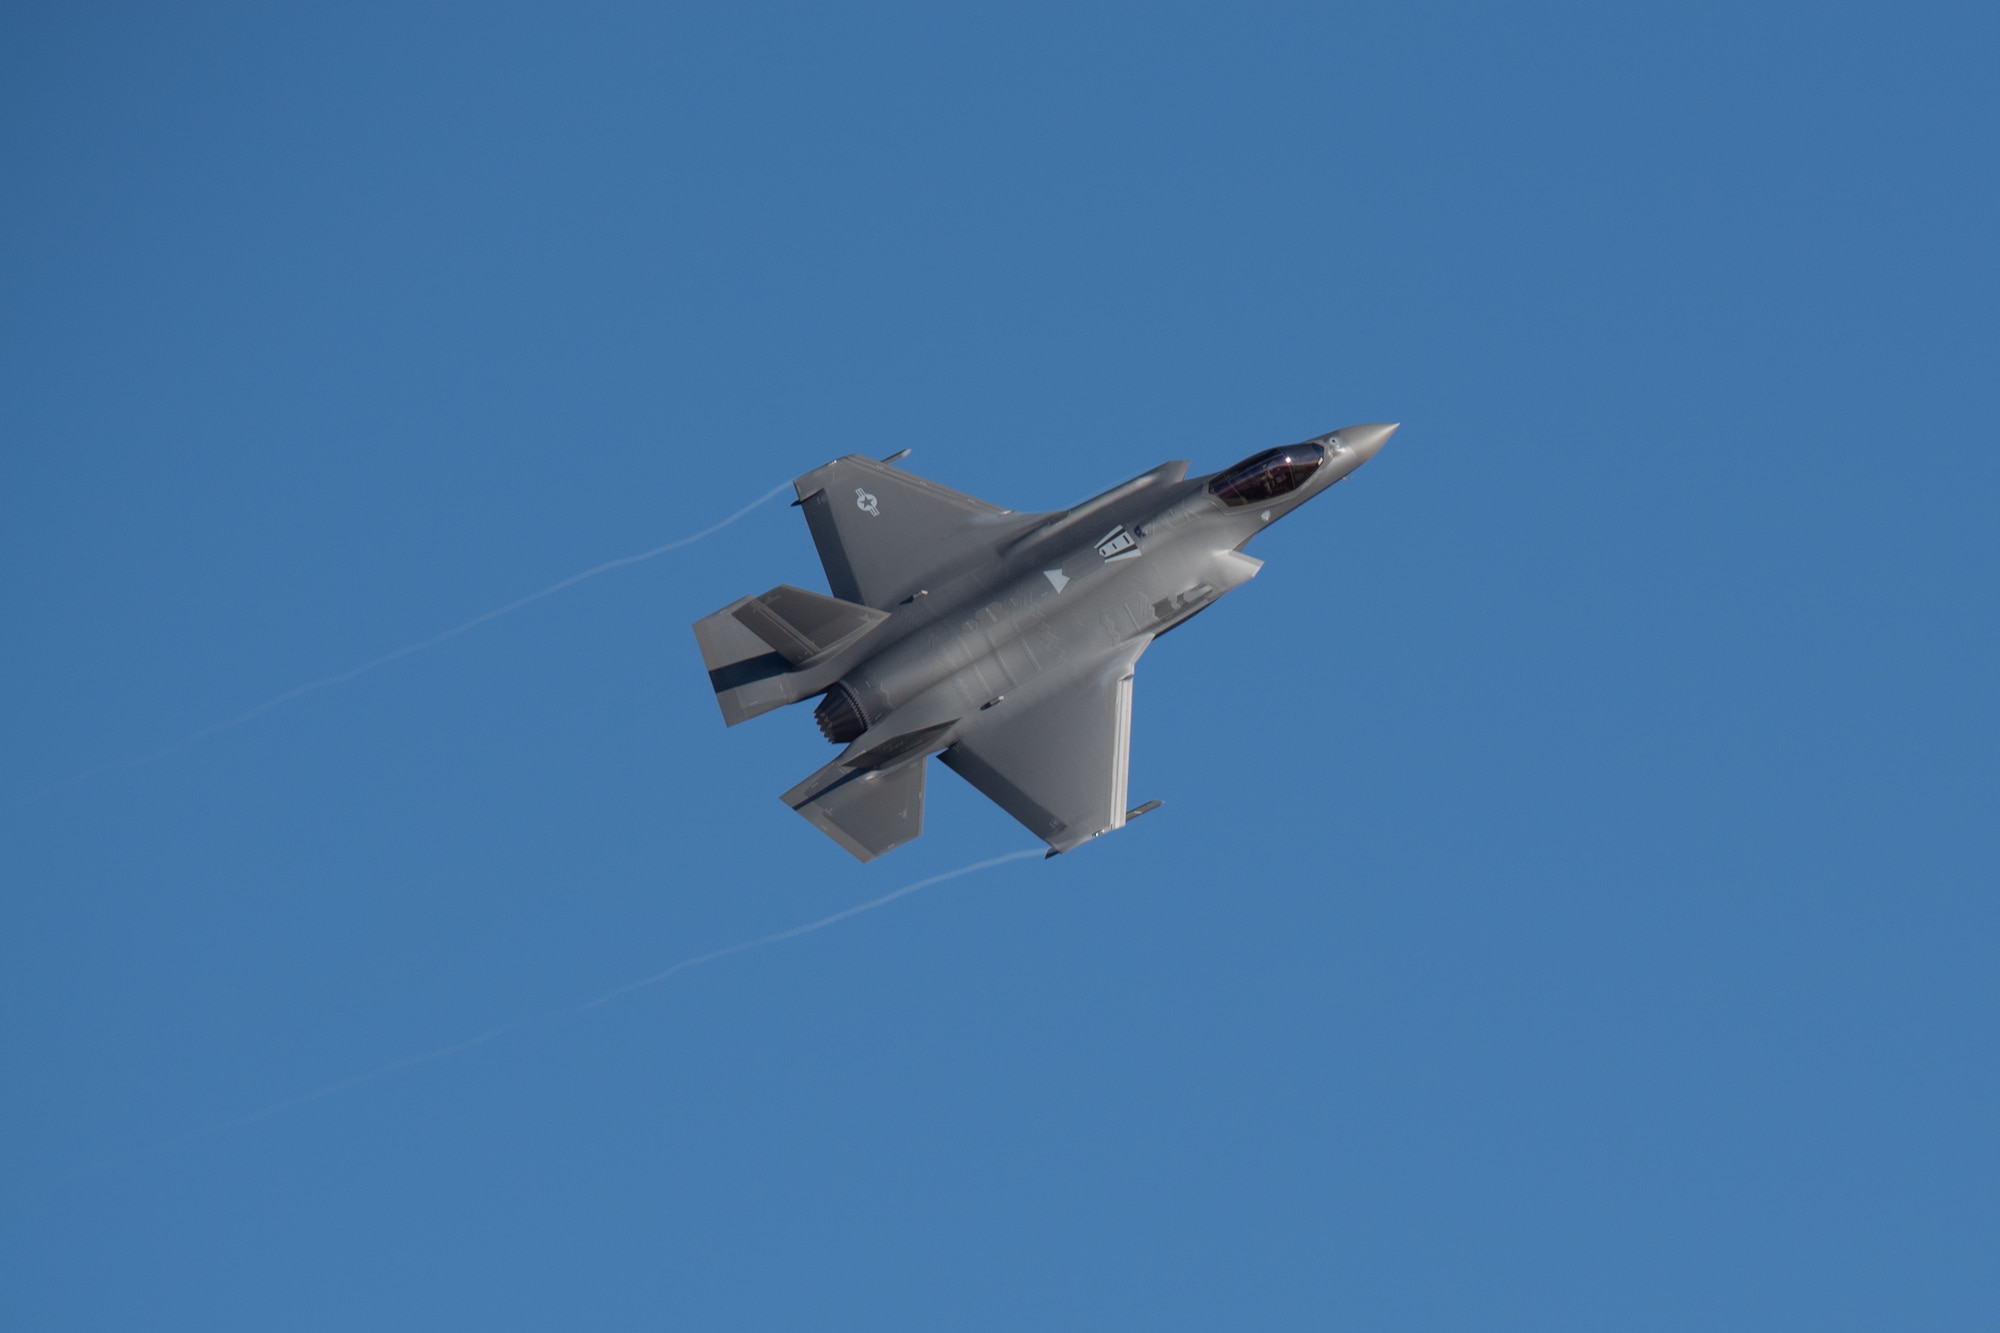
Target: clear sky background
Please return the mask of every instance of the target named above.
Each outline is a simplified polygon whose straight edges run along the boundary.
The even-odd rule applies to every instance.
[[[2000,1325],[1996,652],[1999,26],[1986,5],[426,6],[10,6],[0,25],[0,440],[6,695],[0,707],[0,1325],[22,1329],[1992,1328]],[[1063,859],[1002,864],[558,1019],[543,1017],[695,957],[1035,844],[936,764],[924,839],[863,868],[776,799],[832,753],[799,708],[724,731],[687,626],[743,593],[823,582],[803,521],[775,500],[700,543],[602,576],[159,757],[198,731],[596,566],[697,532],[833,455],[913,448],[910,469],[1011,508],[1060,508],[1169,458],[1208,471],[1261,448],[1371,419],[1406,424],[1359,477],[1255,542],[1263,574],[1141,662],[1130,792],[1165,809]],[[497,1038],[255,1119],[262,1110],[514,1023]]]

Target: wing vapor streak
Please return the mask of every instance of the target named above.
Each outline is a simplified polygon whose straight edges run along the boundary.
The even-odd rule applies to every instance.
[[[159,750],[103,763],[56,784],[49,791],[60,790],[107,771],[142,766],[171,756],[220,733],[231,730],[301,697],[350,681],[403,658],[431,649],[482,625],[612,570],[644,562],[700,541],[733,524],[788,489],[789,483],[776,487],[707,529],[639,553],[606,561],[423,640],[394,649],[349,670],[303,684],[232,717],[200,729]]]
[[[81,1170],[76,1175],[92,1174],[146,1159],[213,1135],[243,1128],[404,1071],[447,1058],[536,1026],[568,1020],[665,981],[681,973],[729,957],[802,937],[944,882],[1020,860],[1043,857],[1043,849],[1033,848],[990,858],[933,875],[807,923],[746,940],[676,962],[661,971],[621,985],[592,998],[501,1025],[456,1042],[415,1053],[335,1081],[287,1099],[192,1131],[128,1157]]]

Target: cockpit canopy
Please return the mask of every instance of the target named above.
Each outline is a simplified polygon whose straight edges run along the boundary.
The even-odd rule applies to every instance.
[[[1327,460],[1326,449],[1315,441],[1264,451],[1216,475],[1208,484],[1208,491],[1231,507],[1267,501],[1287,494],[1306,483]]]

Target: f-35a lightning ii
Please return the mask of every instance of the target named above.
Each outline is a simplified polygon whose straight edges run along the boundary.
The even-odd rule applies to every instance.
[[[834,596],[785,585],[731,604],[693,625],[725,723],[731,726],[786,704],[820,696],[814,716],[827,740],[845,746],[838,757],[784,794],[784,801],[865,862],[920,836],[928,755],[933,754],[1059,853],[1121,826],[1158,802],[1128,811],[1127,771],[1134,664],[1150,644],[1253,576],[1263,562],[1242,553],[1251,537],[1340,481],[1377,453],[1397,425],[1350,426],[1297,444],[1261,452],[1223,471],[1188,480],[1186,461],[1167,462],[1065,512],[1017,514],[892,467],[859,455],[843,456],[793,483]]]

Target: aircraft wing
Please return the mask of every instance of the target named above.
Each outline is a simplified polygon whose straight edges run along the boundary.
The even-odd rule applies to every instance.
[[[1147,638],[1123,645],[1084,677],[1039,700],[1025,701],[1016,713],[1003,703],[962,722],[957,742],[941,754],[942,761],[1059,853],[1125,823],[1133,677],[1136,660],[1151,640]]]
[[[1044,514],[1017,514],[859,454],[837,459],[796,479],[794,485],[835,598],[886,611],[950,574],[991,556],[1008,540],[1047,518]]]

